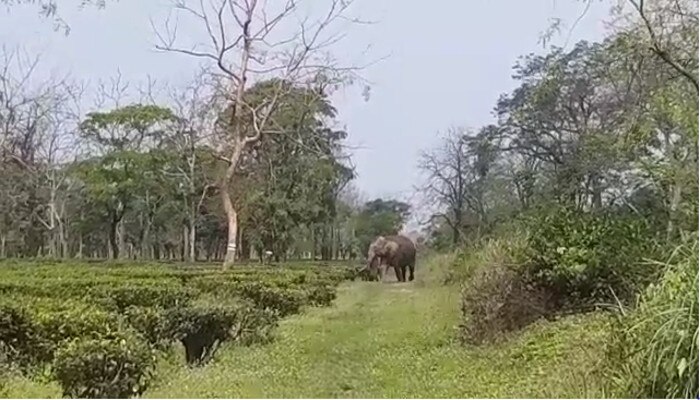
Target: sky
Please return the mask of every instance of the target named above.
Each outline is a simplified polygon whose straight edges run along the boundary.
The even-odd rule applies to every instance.
[[[366,198],[391,197],[415,203],[416,193],[414,189],[420,178],[417,163],[420,152],[437,145],[440,133],[453,126],[477,128],[494,121],[492,111],[499,95],[513,89],[512,67],[520,55],[545,51],[538,38],[555,17],[562,20],[562,32],[554,37],[551,44],[570,47],[579,40],[600,41],[607,32],[605,24],[611,1],[568,0],[436,0],[428,1],[390,0],[357,0],[353,14],[375,23],[353,27],[344,41],[336,45],[341,56],[360,54],[370,45],[370,52],[364,56],[368,62],[382,59],[361,72],[370,84],[371,94],[367,102],[357,87],[345,89],[333,97],[339,112],[338,121],[349,133],[348,144],[358,176],[354,184]],[[168,0],[120,0],[103,10],[77,8],[78,1],[59,0],[61,15],[71,27],[69,36],[53,31],[51,21],[38,16],[36,7],[16,6],[9,10],[0,8],[0,43],[11,48],[19,46],[31,54],[41,54],[40,72],[45,73],[69,73],[75,78],[91,81],[113,77],[119,71],[125,81],[144,82],[149,75],[161,82],[184,83],[194,75],[198,61],[181,55],[161,53],[155,50],[156,39],[152,24],[164,21],[172,3]]]

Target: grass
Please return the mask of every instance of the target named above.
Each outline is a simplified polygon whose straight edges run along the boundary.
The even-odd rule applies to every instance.
[[[621,319],[621,326],[614,338],[609,364],[614,374],[615,388],[621,397],[668,398],[698,398],[698,244],[697,235],[689,242],[679,247],[669,263],[658,265],[665,272],[657,284],[649,286],[641,296],[636,308]]]
[[[171,397],[318,398],[453,397],[582,397],[601,395],[594,372],[601,357],[605,318],[598,315],[580,316],[549,323],[537,324],[523,334],[497,345],[483,348],[464,348],[453,340],[459,316],[459,293],[457,288],[433,285],[418,281],[410,284],[351,283],[342,286],[334,308],[314,309],[285,321],[279,329],[277,340],[269,345],[249,348],[229,347],[220,352],[215,362],[203,368],[192,370],[172,365],[167,374],[162,373],[154,388],[146,393],[146,397],[166,398]]]
[[[174,355],[161,361],[156,381],[143,397],[158,398],[292,398],[305,397],[309,398],[494,397],[600,397],[598,367],[602,356],[606,318],[595,314],[566,318],[558,321],[538,323],[500,343],[478,348],[461,346],[454,340],[459,319],[459,287],[440,285],[431,275],[406,284],[362,282],[345,283],[340,288],[334,306],[326,308],[313,308],[284,320],[276,333],[276,340],[269,344],[250,347],[226,346],[220,350],[212,363],[201,368],[188,368]],[[22,378],[11,378],[5,387],[3,397],[61,397],[56,385],[45,385]]]

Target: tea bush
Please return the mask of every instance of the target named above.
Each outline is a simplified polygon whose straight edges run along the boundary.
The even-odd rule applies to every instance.
[[[299,312],[304,300],[304,294],[299,290],[294,288],[286,289],[281,288],[259,282],[248,282],[237,285],[236,293],[248,300],[252,301],[254,305],[260,308],[274,310],[281,317]]]
[[[336,297],[336,290],[328,284],[318,282],[305,289],[306,297],[306,301],[309,305],[316,306],[329,306],[333,301]]]
[[[167,348],[173,340],[172,335],[168,328],[168,323],[166,319],[166,312],[163,308],[155,307],[129,306],[123,312],[124,317],[128,324],[136,331],[141,334],[149,345],[158,350],[163,350]]]
[[[100,287],[93,291],[92,297],[97,298],[107,307],[122,311],[131,306],[140,306],[168,308],[186,306],[193,296],[192,291],[179,286],[167,285],[161,283],[152,285],[136,284],[130,284],[114,287]]]
[[[319,267],[293,265],[289,268],[253,266],[221,271],[218,267],[202,266],[180,267],[160,263],[138,264],[118,263],[58,262],[49,266],[40,260],[0,261],[0,363],[23,366],[23,374],[51,371],[64,390],[64,395],[74,397],[126,397],[139,395],[147,387],[156,357],[179,341],[184,347],[189,365],[198,365],[212,358],[220,344],[228,341],[242,346],[273,340],[273,333],[280,317],[297,313],[305,306],[330,305],[335,297],[335,288],[347,275],[347,269],[335,266]]]
[[[35,323],[31,320],[31,316],[23,308],[16,304],[9,304],[0,304],[0,366],[12,363],[18,366],[25,367],[33,362],[34,350],[38,345],[37,337],[38,335],[38,329]]]
[[[55,351],[65,343],[77,338],[87,338],[98,339],[115,336],[123,329],[123,324],[120,323],[119,316],[89,305],[77,302],[66,302],[56,309],[35,309],[33,317],[38,329],[38,344],[34,350],[38,362],[49,362],[53,360]]]
[[[132,335],[117,335],[109,338],[77,338],[67,343],[57,351],[53,365],[56,378],[62,387],[64,396],[75,398],[126,398],[142,394],[149,385],[155,364],[153,355],[146,344],[138,338]]]

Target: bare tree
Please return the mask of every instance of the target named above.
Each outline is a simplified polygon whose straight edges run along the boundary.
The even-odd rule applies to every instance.
[[[675,70],[695,88],[696,96],[699,89],[698,78],[697,52],[698,34],[698,0],[659,0],[655,1],[635,0],[627,0],[633,7],[637,16],[641,21],[641,25],[647,34],[649,49],[658,57]]]
[[[453,244],[458,245],[464,238],[463,228],[473,219],[478,228],[489,223],[487,202],[488,182],[497,157],[497,146],[493,143],[495,127],[487,126],[476,133],[464,128],[451,128],[441,139],[440,145],[436,148],[422,153],[418,167],[425,175],[425,182],[418,189],[426,202],[432,204],[433,208],[437,207],[440,211],[431,214],[431,219],[441,218],[451,227]]]
[[[21,51],[4,48],[0,70],[0,161],[4,177],[2,209],[4,225],[0,233],[3,254],[8,233],[13,227],[24,231],[25,242],[29,240],[32,254],[43,249],[42,227],[49,236],[48,255],[54,257],[67,256],[67,243],[64,217],[65,211],[65,197],[60,194],[70,188],[71,182],[64,167],[73,154],[77,126],[79,122],[79,102],[84,88],[65,77],[50,77],[42,80],[35,76],[40,57],[30,57]]]
[[[274,120],[273,114],[285,94],[303,85],[317,88],[321,93],[357,77],[358,66],[341,66],[329,53],[330,48],[344,37],[341,33],[333,31],[335,24],[355,21],[347,16],[352,0],[329,0],[322,16],[315,18],[303,15],[302,2],[291,0],[274,4],[265,0],[207,0],[191,1],[179,0],[174,3],[174,10],[199,23],[208,41],[206,45],[196,44],[189,46],[177,42],[177,27],[166,21],[164,29],[156,30],[160,50],[179,53],[209,61],[217,68],[217,76],[221,81],[220,95],[226,106],[226,113],[217,142],[216,156],[227,165],[218,183],[221,198],[228,222],[228,242],[224,265],[225,269],[235,261],[238,229],[238,210],[231,198],[231,190],[236,188],[236,171],[246,148],[260,140],[262,135],[286,133]],[[273,82],[274,87],[262,100],[253,105],[246,102],[246,91],[254,84],[263,81]]]
[[[201,157],[203,148],[207,145],[210,139],[207,134],[212,132],[216,116],[215,100],[210,92],[211,85],[207,80],[206,71],[201,71],[192,82],[183,88],[170,88],[169,95],[172,105],[173,111],[178,118],[177,130],[170,141],[185,163],[176,163],[176,174],[182,181],[183,200],[188,220],[183,244],[186,249],[190,261],[196,261],[196,245],[197,235],[196,230],[198,215],[204,201],[216,188],[216,183],[207,180],[201,165],[205,162]]]
[[[442,217],[452,230],[452,240],[455,245],[460,242],[467,209],[467,200],[469,187],[468,183],[471,172],[471,166],[468,159],[466,136],[467,130],[460,128],[451,128],[445,134],[439,147],[422,153],[420,159],[418,168],[426,174],[426,182],[418,189],[425,195],[425,200],[443,209],[431,217]]]

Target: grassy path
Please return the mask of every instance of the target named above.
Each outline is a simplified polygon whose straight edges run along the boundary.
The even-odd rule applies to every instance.
[[[353,282],[341,286],[334,307],[312,309],[284,321],[279,328],[276,341],[268,345],[245,348],[233,346],[222,348],[214,362],[202,368],[189,369],[176,364],[160,371],[158,383],[145,395],[149,397],[215,397],[219,398],[242,397],[296,398],[300,397],[351,398],[382,397],[578,397],[601,394],[590,389],[592,378],[587,375],[599,358],[601,336],[598,319],[589,317],[572,319],[536,326],[506,343],[478,349],[466,349],[453,341],[459,314],[458,288],[428,285],[418,281],[406,284]]]

